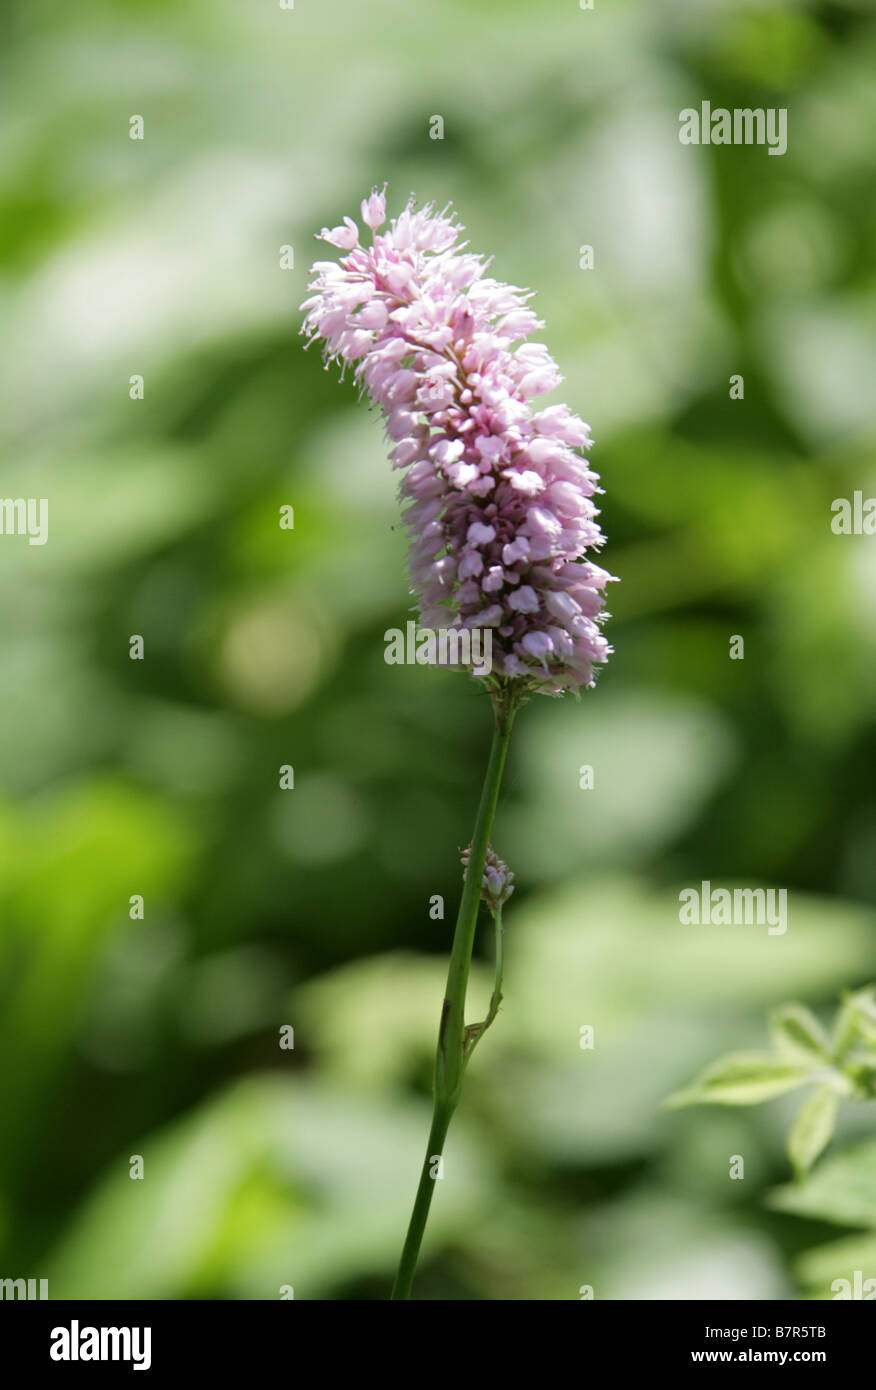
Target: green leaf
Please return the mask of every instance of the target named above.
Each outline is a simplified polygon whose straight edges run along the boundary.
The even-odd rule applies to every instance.
[[[778,1052],[784,1056],[795,1060],[824,1062],[830,1056],[830,1040],[827,1033],[813,1013],[803,1005],[796,1003],[788,1003],[780,1006],[772,1013],[770,1021],[771,1038]]]
[[[872,985],[864,989],[846,994],[835,1019],[832,1043],[834,1058],[838,1061],[842,1059],[853,1045],[862,1031],[876,1022],[876,990]]]
[[[841,1064],[841,1074],[847,1081],[850,1098],[860,1100],[868,1100],[876,1097],[876,1051],[857,1050],[845,1056]]]
[[[819,1300],[828,1300],[857,1298],[872,1299],[876,1288],[876,1240],[872,1232],[845,1236],[805,1252],[794,1259],[792,1267],[796,1278],[805,1289],[807,1297]]]
[[[854,1067],[856,1071],[864,1070],[876,1072],[876,1049],[868,1048],[857,1048],[849,1053],[844,1062],[844,1068]]]
[[[876,1024],[876,986],[870,985],[852,994],[851,1000],[861,1017],[869,1019],[872,1024]]]
[[[871,1139],[826,1159],[813,1170],[802,1183],[790,1183],[769,1194],[768,1204],[774,1209],[842,1225],[872,1229],[876,1228],[876,1140]]]
[[[690,1087],[670,1097],[666,1104],[672,1109],[694,1104],[748,1105],[763,1102],[803,1084],[812,1078],[812,1064],[778,1059],[769,1054],[749,1053],[740,1052],[728,1055],[712,1064]]]
[[[832,1084],[826,1083],[814,1090],[800,1110],[788,1136],[787,1153],[798,1178],[803,1178],[830,1141],[836,1121],[840,1098],[839,1093]]]
[[[857,1030],[859,1034],[867,1043],[876,1044],[876,1021],[873,1020],[866,1016],[859,1016],[857,1020]]]

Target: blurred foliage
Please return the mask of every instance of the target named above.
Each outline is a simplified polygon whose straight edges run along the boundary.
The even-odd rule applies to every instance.
[[[612,664],[581,702],[538,700],[520,716],[495,841],[518,877],[508,910],[505,1003],[470,1072],[416,1286],[420,1298],[576,1299],[585,1283],[601,1298],[820,1298],[854,1269],[876,1277],[871,1107],[842,1110],[833,1149],[802,1185],[784,1186],[790,1096],[757,1110],[661,1112],[661,1101],[723,1050],[761,1046],[763,1010],[796,996],[822,1017],[838,993],[874,977],[876,556],[872,538],[832,535],[830,500],[873,490],[876,21],[869,0],[598,0],[593,12],[568,4],[299,0],[294,10],[230,0],[7,1],[0,14],[0,294],[6,327],[0,374],[3,494],[50,498],[49,544],[0,543],[0,994],[4,1107],[0,1148],[0,1273],[49,1278],[52,1296],[145,1297],[386,1297],[427,1132],[429,1074],[452,920],[489,727],[485,702],[461,676],[383,663],[383,632],[410,617],[404,543],[379,424],[297,338],[314,230],[339,220],[375,182],[458,208],[474,249],[493,254],[499,277],[534,287],[568,402],[593,425],[613,573]],[[679,925],[677,890],[702,879],[789,888],[789,930]],[[789,149],[681,147],[677,112],[706,98],[714,105],[788,107]],[[470,1016],[489,995],[489,930],[485,933]],[[745,1182],[728,1179],[732,1154],[745,1155]],[[445,140],[427,138],[431,114],[444,115]],[[128,140],[130,115],[144,116],[145,140]],[[745,636],[745,661],[728,660],[732,635]],[[130,635],[144,636],[145,660],[128,659]],[[595,790],[579,790],[580,765],[595,767]],[[744,401],[728,399],[732,373],[744,375]],[[295,792],[277,786],[285,763],[295,765]],[[278,528],[282,505],[295,506],[295,531]],[[595,270],[577,267],[583,243],[595,247]],[[145,377],[144,401],[128,399],[134,373]],[[294,1052],[278,1047],[282,1026],[295,1026]]]
[[[715,1062],[688,1088],[668,1099],[671,1108],[702,1104],[741,1105],[757,1104],[803,1086],[813,1086],[790,1128],[786,1149],[797,1178],[804,1178],[832,1139],[842,1099],[869,1102],[876,1098],[876,988],[872,987],[847,993],[837,1011],[832,1027],[827,1031],[816,1016],[802,1004],[786,1004],[774,1010],[771,1018],[772,1052],[762,1053],[731,1053]],[[833,1199],[839,1205],[848,1194],[839,1189]],[[835,1181],[846,1170],[834,1169]]]

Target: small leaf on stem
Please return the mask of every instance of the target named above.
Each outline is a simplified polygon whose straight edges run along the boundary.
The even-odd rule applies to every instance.
[[[665,1104],[671,1109],[696,1104],[748,1105],[763,1102],[814,1079],[812,1063],[796,1062],[780,1059],[768,1054],[740,1052],[726,1055],[707,1068],[691,1086],[669,1098]]]
[[[788,1136],[786,1149],[798,1180],[804,1177],[831,1139],[836,1121],[840,1098],[838,1091],[832,1083],[825,1083],[814,1090],[799,1112]]]
[[[770,1032],[775,1047],[782,1056],[800,1061],[826,1062],[829,1058],[831,1046],[828,1034],[814,1014],[806,1007],[797,1003],[782,1004],[772,1013],[770,1021]]]

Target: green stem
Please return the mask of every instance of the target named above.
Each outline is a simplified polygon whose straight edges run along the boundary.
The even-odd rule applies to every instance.
[[[490,755],[480,800],[452,946],[446,989],[440,1024],[433,1087],[434,1102],[432,1124],[414,1205],[391,1298],[396,1301],[409,1298],[436,1180],[432,1175],[434,1163],[441,1157],[450,1122],[459,1100],[466,1059],[465,1002],[485,864],[518,697],[507,689],[492,696],[495,720]]]
[[[441,1104],[436,1097],[427,1147],[414,1205],[391,1297],[394,1301],[409,1299],[421,1244],[430,1208],[436,1180],[432,1175],[433,1163],[441,1157],[454,1108]]]

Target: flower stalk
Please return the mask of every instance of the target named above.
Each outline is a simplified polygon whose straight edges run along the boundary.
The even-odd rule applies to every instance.
[[[392,1294],[392,1300],[409,1299],[436,1180],[432,1175],[436,1161],[441,1158],[450,1123],[459,1102],[465,1069],[473,1048],[495,1017],[500,1003],[504,954],[500,904],[496,910],[496,979],[487,1017],[481,1024],[465,1025],[465,1002],[488,849],[515,715],[521,701],[517,684],[508,682],[493,691],[494,727],[490,754],[471,842],[463,890],[455,928],[439,1030],[433,1085],[433,1118],[417,1192]]]

